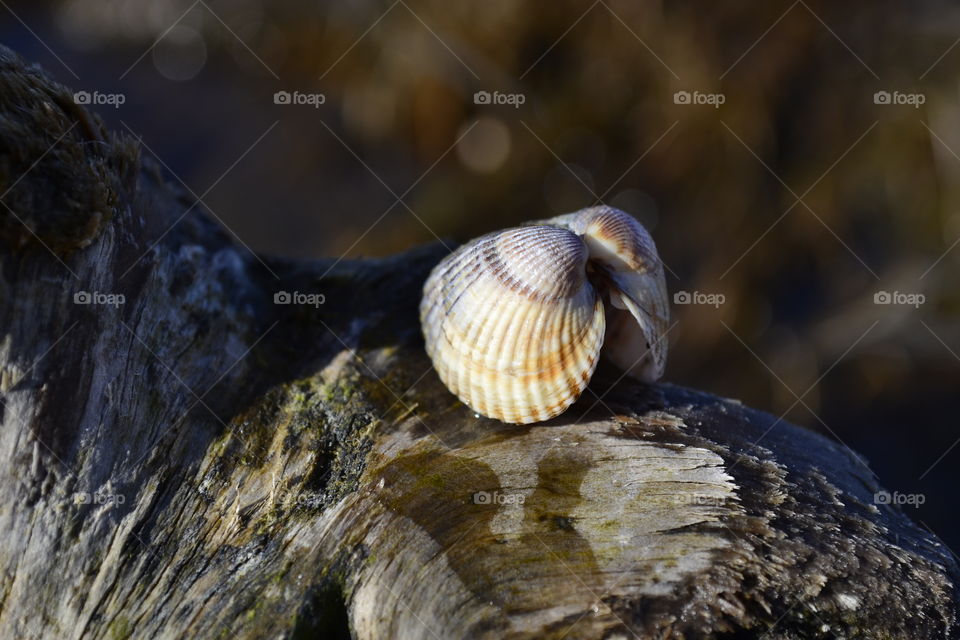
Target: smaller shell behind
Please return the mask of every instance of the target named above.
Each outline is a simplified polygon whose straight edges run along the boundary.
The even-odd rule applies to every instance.
[[[471,408],[484,415],[507,422],[524,424],[548,419],[563,412],[583,392],[595,368],[604,338],[605,314],[597,292],[586,279],[587,248],[579,237],[568,230],[543,226],[507,230],[484,236],[458,249],[435,268],[426,283],[420,312],[427,350],[442,381]]]
[[[669,309],[664,271],[653,241],[646,229],[629,214],[608,206],[597,206],[544,221],[568,229],[582,237],[588,247],[591,263],[603,270],[610,300],[608,307],[608,332],[604,346],[604,355],[631,376],[646,381],[655,381],[663,375],[666,364]]]

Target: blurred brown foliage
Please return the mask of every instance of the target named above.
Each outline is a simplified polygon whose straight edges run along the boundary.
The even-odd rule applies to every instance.
[[[5,21],[1,32],[9,43],[77,88],[124,92],[125,106],[99,110],[114,126],[130,128],[200,195],[211,210],[252,249],[298,256],[382,255],[441,238],[462,241],[488,231],[605,201],[633,213],[651,229],[670,273],[670,290],[723,294],[722,306],[676,305],[668,379],[740,399],[831,435],[863,453],[893,491],[926,493],[922,515],[949,543],[959,543],[951,493],[960,456],[955,402],[960,381],[959,278],[960,250],[960,106],[957,89],[959,12],[945,3],[713,2],[556,2],[541,6],[512,0],[466,3],[402,0],[319,3],[303,1],[65,0],[47,5],[12,3],[18,14],[63,60],[63,66],[17,21]],[[324,94],[322,105],[275,105],[272,94],[281,91]],[[923,293],[920,307],[874,304],[879,291]],[[522,95],[523,105],[474,103],[477,91]],[[678,91],[722,94],[723,104],[677,104]],[[875,93],[922,95],[923,105],[877,103]]]

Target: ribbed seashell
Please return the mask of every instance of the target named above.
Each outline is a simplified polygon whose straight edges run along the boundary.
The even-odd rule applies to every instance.
[[[442,381],[463,402],[482,415],[511,423],[525,424],[549,419],[565,411],[586,388],[602,352],[629,374],[651,382],[662,375],[666,358],[666,324],[669,311],[663,269],[647,230],[625,212],[603,206],[485,235],[459,248],[438,264],[425,283],[420,315],[427,351]]]

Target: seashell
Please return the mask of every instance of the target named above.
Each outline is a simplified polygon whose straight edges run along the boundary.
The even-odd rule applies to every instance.
[[[626,213],[604,205],[510,229],[487,234],[464,245],[441,261],[427,278],[420,307],[421,324],[428,353],[441,380],[463,402],[482,415],[510,423],[523,424],[549,419],[565,411],[584,391],[602,353],[632,377],[653,382],[664,372],[667,348],[665,334],[669,313],[664,273],[652,239],[642,225]]]

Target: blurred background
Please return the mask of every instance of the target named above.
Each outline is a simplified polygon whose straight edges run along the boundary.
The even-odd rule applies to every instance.
[[[888,489],[907,497],[906,512],[958,551],[960,336],[960,9],[941,1],[850,4],[811,0],[758,2],[556,1],[542,8],[517,0],[453,3],[436,0],[362,0],[334,3],[283,0],[63,0],[52,2],[2,0],[0,4],[0,40],[89,98],[92,106],[113,128],[133,132],[170,173],[202,198],[208,210],[251,250],[302,258],[385,255],[442,238],[461,242],[485,232],[603,202],[628,210],[651,230],[668,270],[668,286],[677,294],[667,380],[728,396],[828,435],[863,454]]]

